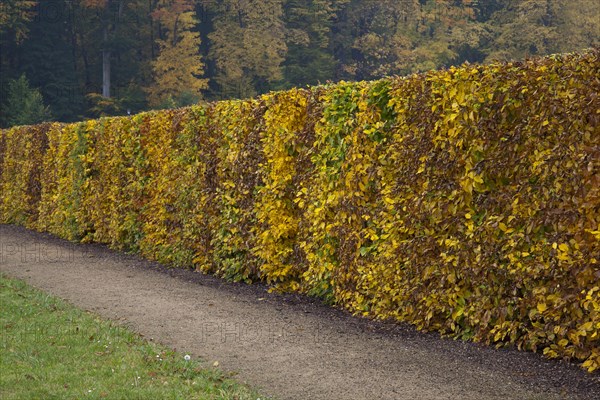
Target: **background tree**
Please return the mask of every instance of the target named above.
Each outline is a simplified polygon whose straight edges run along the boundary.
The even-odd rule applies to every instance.
[[[342,9],[338,22],[335,27],[335,55],[339,62],[338,77],[345,79],[355,79],[359,80],[372,79],[398,72],[398,63],[400,59],[407,60],[406,50],[411,50],[413,45],[413,39],[409,37],[411,28],[418,19],[418,0],[401,1],[385,0],[377,2],[366,2],[358,0],[354,0]]]
[[[97,11],[97,16],[100,21],[102,52],[102,96],[106,98],[111,98],[111,80],[112,74],[111,66],[114,48],[119,42],[117,37],[124,10],[125,0],[83,0],[83,6]]]
[[[476,20],[476,0],[437,0],[424,2],[420,0],[420,18],[415,29],[419,34],[415,51],[415,62],[407,67],[413,71],[422,71],[442,66],[446,67],[455,64],[459,64],[465,61],[482,61],[482,56],[471,50],[479,47],[485,34],[485,30],[481,29]]]
[[[418,0],[397,1],[389,0],[370,2],[354,0],[343,11],[342,16],[336,30],[336,54],[340,63],[340,77],[347,79],[373,79],[392,74],[404,74],[431,69],[474,58],[466,49],[477,46],[484,31],[477,29],[472,1]]]
[[[468,62],[517,59],[560,52],[569,52],[600,45],[600,1],[538,0],[248,0],[1,0],[0,5],[0,98],[6,100],[9,80],[18,80],[23,73],[49,106],[53,116],[62,122],[103,115],[116,115],[140,111],[153,107],[169,107],[193,103],[201,96],[208,100],[252,96],[272,90],[339,80],[375,79],[387,75],[404,74]]]
[[[492,15],[491,24],[494,34],[494,38],[486,52],[488,52],[487,60],[500,60],[521,59],[537,55],[548,54],[557,49],[558,32],[556,24],[557,18],[554,7],[552,7],[553,0],[507,0],[503,7]]]
[[[235,97],[249,97],[268,90],[273,84],[283,78],[282,67],[287,50],[285,39],[285,27],[282,19],[283,13],[281,0],[224,0],[208,7],[214,7],[213,33],[209,34],[210,44],[210,50],[209,55],[216,67],[216,73],[214,79],[216,86],[216,97],[220,98]]]
[[[556,16],[557,34],[557,51],[562,52],[573,52],[575,50],[600,46],[600,2],[594,1],[578,1],[557,0],[552,2],[552,13]]]
[[[72,4],[66,0],[51,0],[40,5],[35,23],[30,24],[30,31],[28,37],[15,51],[21,65],[20,72],[26,74],[31,86],[38,88],[46,104],[49,104],[52,115],[60,121],[73,121],[81,118],[84,112],[83,103],[84,99],[80,92],[76,54],[77,45],[73,37],[73,14]]]
[[[155,1],[143,0],[81,0],[80,4],[75,2],[76,24],[75,30],[78,46],[78,61],[84,74],[84,89],[88,101],[87,108],[97,113],[98,108],[105,107],[105,113],[124,112],[128,109],[136,111],[146,108],[145,94],[142,88],[150,84],[152,78],[150,63],[154,55],[153,25],[151,15],[156,6]],[[99,93],[106,98],[114,98],[110,101],[94,96],[89,93]]]
[[[17,79],[23,72],[16,53],[21,43],[26,39],[29,32],[31,23],[36,14],[38,3],[37,1],[21,0],[2,0],[0,3],[0,103],[7,98],[8,82],[13,79]]]
[[[4,127],[8,127],[18,125],[25,125],[34,124],[50,120],[51,115],[48,107],[44,105],[42,97],[38,90],[31,88],[25,75],[21,75],[19,79],[8,82],[7,98],[2,106],[2,111],[0,119],[0,124]]]
[[[348,0],[339,1],[323,0],[286,0],[284,10],[284,20],[286,28],[286,44],[288,49],[285,61],[283,65],[284,87],[310,85],[329,80],[334,78],[336,66],[336,61],[331,50],[331,30],[338,12]]]
[[[152,17],[160,24],[159,35],[156,41],[159,51],[158,57],[152,62],[153,76],[153,85],[148,88],[150,104],[156,106],[166,101],[183,102],[189,102],[190,95],[197,100],[201,97],[200,91],[207,88],[207,79],[200,78],[204,72],[204,65],[199,54],[200,42],[200,35],[196,29],[197,23],[195,16],[193,2],[189,0],[161,0],[157,9],[153,12]]]
[[[16,43],[19,44],[26,38],[29,31],[29,25],[36,13],[36,9],[38,6],[38,0],[3,0],[0,4],[0,36],[4,37],[7,36]]]

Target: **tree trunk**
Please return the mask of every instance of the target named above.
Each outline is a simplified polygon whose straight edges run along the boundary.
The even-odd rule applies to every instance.
[[[116,18],[113,23],[111,28],[111,12],[113,4],[113,0],[108,0],[106,3],[106,17],[103,34],[104,46],[102,53],[103,63],[103,81],[102,96],[106,98],[111,98],[111,62],[112,52],[109,47],[108,40],[109,42],[109,32],[115,32],[122,17],[124,6],[124,0],[119,0]]]
[[[105,40],[104,48],[102,52],[103,62],[103,83],[102,96],[106,98],[111,98],[110,88],[111,90],[111,51],[107,49],[108,35],[108,23],[104,29],[104,42]]]

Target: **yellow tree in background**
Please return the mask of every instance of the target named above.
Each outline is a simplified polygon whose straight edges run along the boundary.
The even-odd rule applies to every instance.
[[[201,97],[200,91],[207,88],[208,80],[202,78],[204,71],[204,64],[199,53],[199,48],[201,41],[199,33],[195,31],[198,21],[195,16],[193,0],[159,0],[158,8],[152,14],[153,19],[160,24],[159,37],[156,41],[159,51],[158,57],[152,62],[153,78],[153,85],[147,89],[150,103],[155,106],[167,101],[174,102],[183,95],[187,94],[197,98]]]
[[[461,57],[459,53],[465,48],[478,46],[485,32],[475,24],[475,0],[383,0],[375,2],[369,2],[362,0],[352,0],[343,10],[334,30],[334,44],[344,78],[360,80],[376,79],[389,75],[400,74],[402,75],[449,65]]]
[[[27,36],[29,29],[27,25],[32,19],[35,13],[35,10],[38,3],[37,1],[24,0],[2,0],[0,7],[0,37],[3,37],[12,31],[16,43],[22,42]]]
[[[217,72],[214,81],[219,85],[220,97],[225,98],[236,97],[241,98],[254,96],[259,93],[268,91],[273,83],[283,78],[281,65],[285,60],[287,49],[285,41],[286,31],[283,21],[283,13],[282,0],[226,0],[216,3],[208,2],[209,6],[217,14],[213,20],[214,30],[208,35],[211,43],[210,57],[214,60]]]

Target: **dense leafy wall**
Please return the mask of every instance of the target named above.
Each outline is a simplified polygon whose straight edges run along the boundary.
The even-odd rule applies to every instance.
[[[66,125],[52,124],[3,130],[0,139],[1,221],[48,231],[68,239],[101,242],[179,267],[193,267],[235,280],[264,280],[279,289],[307,292],[365,315],[411,322],[420,328],[487,343],[514,343],[520,348],[543,351],[547,356],[579,359],[590,372],[600,367],[600,65],[598,49],[581,54],[557,56],[522,63],[464,67],[366,83],[345,83],[269,94],[253,100],[225,102]]]

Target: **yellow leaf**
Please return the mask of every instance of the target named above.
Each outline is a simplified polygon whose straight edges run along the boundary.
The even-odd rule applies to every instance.
[[[569,250],[569,246],[565,243],[563,243],[558,246],[561,251],[564,252],[568,252]]]
[[[539,313],[543,313],[547,308],[547,305],[544,303],[538,303],[537,305],[537,309]]]
[[[580,326],[580,330],[589,331],[591,331],[593,327],[593,323],[590,321]]]

